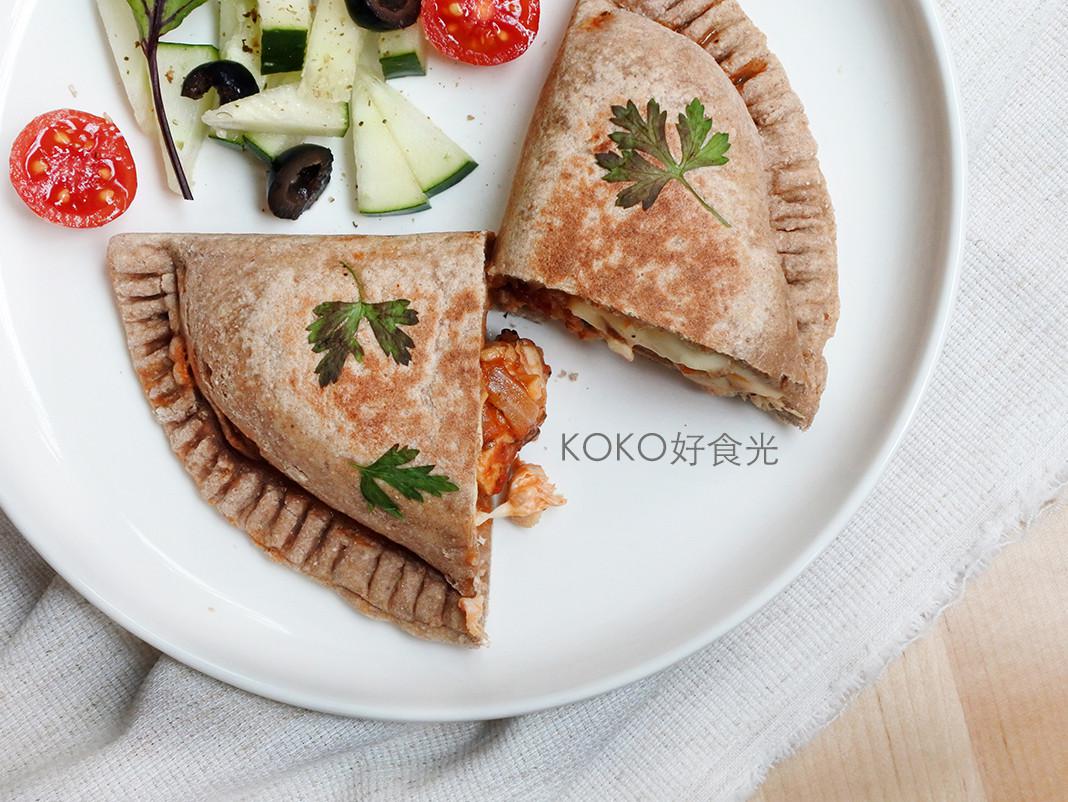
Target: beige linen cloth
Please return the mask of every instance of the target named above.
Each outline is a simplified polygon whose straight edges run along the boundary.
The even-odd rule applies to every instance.
[[[529,717],[489,723],[410,725],[350,720],[293,709],[228,687],[158,654],[111,623],[56,576],[0,516],[0,797],[6,800],[128,800],[599,799],[734,799],[747,797],[772,764],[812,736],[962,589],[962,584],[1068,480],[1068,6],[1063,0],[939,0],[957,59],[969,132],[972,192],[969,232],[959,304],[942,361],[918,417],[878,488],[835,543],[775,602],[721,641],[664,673],[597,699]]]

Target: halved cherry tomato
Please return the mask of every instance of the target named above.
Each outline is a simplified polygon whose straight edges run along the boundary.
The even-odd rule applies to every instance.
[[[133,201],[137,188],[136,168],[129,147],[117,127],[106,119],[80,111],[66,109],[46,113],[33,120],[17,137],[12,147],[10,159],[10,177],[12,184],[26,205],[37,215],[48,221],[71,228],[90,228],[102,226],[122,215]]]
[[[427,38],[442,53],[452,59],[475,65],[497,65],[516,59],[527,50],[537,35],[540,21],[540,0],[423,0],[422,19]]]

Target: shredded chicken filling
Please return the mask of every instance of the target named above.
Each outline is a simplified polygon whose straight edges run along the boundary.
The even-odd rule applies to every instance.
[[[541,469],[518,462],[518,455],[523,446],[535,439],[546,416],[547,383],[550,373],[540,348],[529,340],[522,339],[513,331],[504,331],[498,339],[484,348],[481,357],[483,411],[482,416],[483,443],[478,466],[480,524],[492,517],[510,517],[534,522],[545,508],[563,503]],[[506,500],[496,511],[490,512],[497,497],[506,492]]]
[[[541,466],[517,461],[508,488],[507,500],[490,513],[481,513],[479,523],[492,519],[507,517],[512,519],[514,523],[525,528],[533,527],[539,522],[543,512],[552,507],[556,507],[566,505],[566,499],[558,493]]]

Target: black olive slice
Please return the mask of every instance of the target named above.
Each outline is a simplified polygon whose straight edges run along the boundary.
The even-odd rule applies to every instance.
[[[220,60],[202,64],[193,69],[186,77],[182,86],[182,96],[198,100],[213,88],[217,90],[222,105],[260,92],[256,79],[245,66],[237,62],[226,60]]]
[[[359,27],[377,31],[385,31],[405,28],[415,24],[419,17],[421,6],[421,0],[345,0],[350,14]]]
[[[281,219],[296,220],[320,198],[330,181],[332,172],[333,154],[329,149],[318,145],[302,144],[283,152],[272,164],[269,175],[268,194],[268,205],[273,214]]]

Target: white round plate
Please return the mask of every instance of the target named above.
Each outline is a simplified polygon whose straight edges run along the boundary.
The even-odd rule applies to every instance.
[[[440,720],[499,717],[553,706],[610,690],[669,665],[737,625],[781,590],[840,531],[872,487],[914,409],[938,352],[955,285],[964,191],[961,130],[947,53],[929,0],[805,1],[748,0],[743,4],[767,34],[809,112],[840,223],[842,322],[827,352],[831,378],[816,425],[808,434],[788,429],[740,402],[712,399],[656,365],[627,364],[602,346],[579,344],[550,326],[517,323],[543,345],[555,372],[548,425],[527,458],[543,463],[571,503],[530,532],[501,524],[495,535],[489,646],[476,652],[420,642],[356,614],[332,593],[272,562],[200,500],[153,419],[131,369],[102,261],[108,236],[126,231],[387,233],[497,227],[530,114],[571,10],[565,0],[546,0],[539,41],[519,62],[497,69],[463,68],[435,58],[430,76],[398,84],[482,163],[477,172],[418,216],[373,220],[356,216],[348,159],[323,200],[297,224],[278,221],[262,212],[263,171],[243,156],[208,142],[196,174],[196,202],[186,204],[165,191],[156,149],[133,123],[91,2],[16,0],[0,13],[0,140],[6,148],[27,120],[49,109],[71,106],[112,116],[127,135],[140,168],[140,194],[129,214],[101,232],[68,232],[35,219],[4,182],[0,228],[0,500],[16,524],[60,574],[117,622],[182,662],[254,693],[321,711],[395,719]],[[564,460],[562,438],[598,434],[627,436],[635,460]],[[712,449],[697,453],[697,466],[673,462],[671,440],[700,434],[706,444],[725,434],[737,442],[741,466],[716,465]],[[205,6],[177,34],[187,41],[211,41],[211,14]],[[669,452],[660,462],[641,461],[634,446],[644,433],[665,438]],[[776,465],[746,465],[757,453],[745,448],[762,435],[774,439]],[[661,450],[656,437],[644,441],[647,457]],[[599,457],[605,442],[595,437],[589,451]]]

